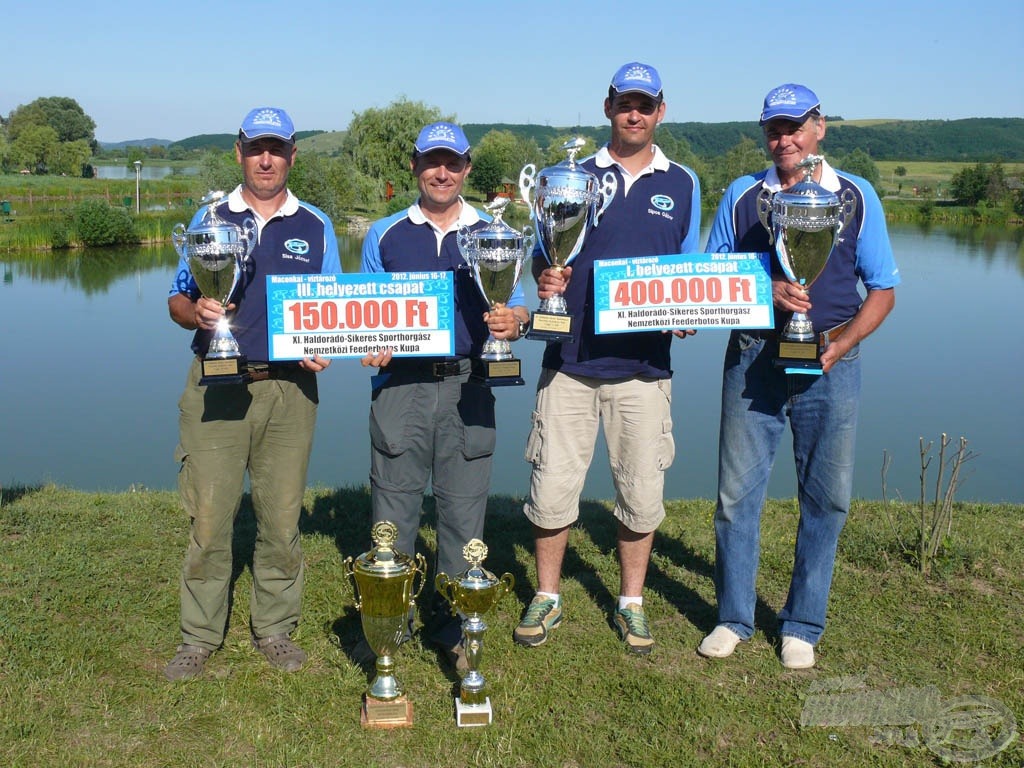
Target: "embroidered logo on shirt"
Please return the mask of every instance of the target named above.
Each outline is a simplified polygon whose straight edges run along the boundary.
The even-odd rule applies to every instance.
[[[670,196],[659,194],[651,197],[651,205],[662,211],[671,211],[674,207],[674,201]]]
[[[290,252],[297,255],[304,255],[308,253],[310,249],[310,247],[307,241],[300,239],[289,239],[284,243],[284,247]]]

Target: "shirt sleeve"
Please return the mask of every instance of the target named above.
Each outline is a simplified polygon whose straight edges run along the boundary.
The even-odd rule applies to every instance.
[[[361,264],[361,271],[365,273],[377,273],[385,271],[381,259],[379,243],[379,232],[376,226],[372,226],[367,232],[363,242]]]
[[[690,203],[690,220],[686,235],[681,245],[680,253],[694,253],[699,251],[699,239],[701,220],[701,211],[700,188],[699,180],[695,173],[687,169],[693,181],[693,190]]]
[[[884,214],[880,201],[873,189],[861,186],[862,199],[865,208],[861,230],[858,234],[856,252],[856,270],[866,288],[870,290],[890,289],[899,284],[901,280],[899,270],[896,264],[886,226]]]

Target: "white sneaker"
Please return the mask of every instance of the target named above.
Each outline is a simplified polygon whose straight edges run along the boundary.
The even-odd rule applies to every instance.
[[[790,636],[784,636],[782,640],[781,659],[783,666],[789,669],[805,669],[812,668],[815,664],[814,646],[804,640]]]
[[[700,655],[711,658],[725,658],[731,655],[739,643],[743,641],[741,637],[725,625],[718,625],[711,633],[704,638],[696,650]]]

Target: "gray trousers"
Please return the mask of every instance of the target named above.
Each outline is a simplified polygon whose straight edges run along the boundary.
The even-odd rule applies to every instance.
[[[428,576],[431,583],[439,572],[453,577],[468,567],[461,550],[470,539],[482,537],[495,443],[494,398],[489,388],[468,381],[468,373],[436,381],[424,381],[395,372],[373,393],[369,421],[372,446],[370,475],[373,522],[389,520],[398,527],[397,549],[410,556],[415,553],[424,493],[430,483],[436,503],[437,521],[437,555],[435,571]]]

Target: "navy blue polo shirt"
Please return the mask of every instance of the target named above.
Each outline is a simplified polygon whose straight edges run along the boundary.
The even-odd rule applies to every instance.
[[[276,214],[265,221],[249,208],[242,197],[240,185],[215,209],[220,217],[241,227],[248,217],[257,224],[257,243],[249,257],[245,259],[243,273],[229,303],[236,303],[236,310],[227,314],[231,331],[239,345],[240,352],[252,362],[269,361],[266,294],[266,276],[277,274],[337,274],[342,272],[336,236],[329,218],[315,207],[298,200],[289,190],[285,202]],[[201,296],[186,259],[182,257],[169,295],[183,293],[196,300]],[[192,348],[198,356],[206,353],[213,331],[198,329],[193,339]],[[199,223],[203,213],[201,209],[193,218],[190,227]]]
[[[490,333],[482,315],[490,309],[475,283],[471,270],[458,249],[458,230],[463,226],[473,229],[484,227],[491,218],[459,199],[462,206],[458,221],[443,234],[425,216],[417,203],[407,209],[373,223],[364,240],[362,254],[362,272],[413,272],[450,271],[454,273],[455,315],[455,355],[460,358],[478,355]],[[524,306],[522,285],[518,284],[507,306]]]
[[[825,331],[850,320],[860,308],[862,300],[858,287],[859,280],[870,290],[892,288],[899,284],[900,276],[891,248],[881,204],[872,186],[862,178],[836,170],[823,161],[820,185],[829,191],[841,194],[847,189],[853,193],[856,203],[851,221],[846,224],[834,249],[821,273],[813,282],[810,293],[812,308],[808,315],[815,329]],[[783,276],[774,247],[769,241],[769,232],[759,220],[757,202],[763,188],[774,194],[782,188],[774,166],[759,173],[738,178],[728,188],[719,205],[706,248],[706,252],[768,252],[772,254],[773,275]],[[790,319],[791,313],[776,311],[776,330],[781,330]]]
[[[659,332],[595,334],[593,267],[595,260],[698,252],[699,246],[700,210],[698,178],[692,170],[668,160],[658,147],[654,147],[651,165],[640,175],[630,181],[605,148],[579,164],[600,179],[609,171],[617,177],[616,194],[600,218],[598,226],[587,234],[581,251],[571,263],[573,273],[564,296],[573,321],[574,340],[570,342],[549,342],[543,358],[543,367],[577,375],[605,379],[640,376],[662,379],[672,376],[670,353],[672,334]],[[547,263],[541,251],[536,249],[533,257]]]

